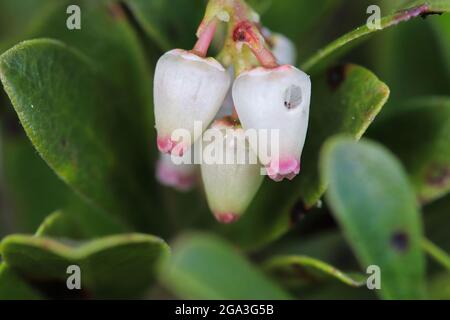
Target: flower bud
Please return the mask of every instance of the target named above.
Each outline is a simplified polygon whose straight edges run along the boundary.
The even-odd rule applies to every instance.
[[[284,36],[285,35],[275,33],[271,35],[271,40],[273,44],[272,52],[277,60],[279,64],[283,64],[294,65],[296,61],[296,49],[294,45],[291,40]]]
[[[279,138],[274,141],[269,137],[267,141],[267,148],[263,148],[258,134],[258,143],[250,141],[250,146],[257,152],[259,160],[266,168],[268,174],[274,181],[279,181],[285,178],[291,179],[300,172],[300,159],[306,135],[308,123],[311,88],[311,83],[308,75],[293,66],[285,65],[270,69],[259,67],[243,73],[235,80],[233,87],[233,98],[239,118],[244,129],[257,129],[261,134],[261,129],[266,129],[270,135],[277,131]]]
[[[194,121],[201,121],[204,128],[211,122],[221,106],[230,85],[230,78],[228,73],[219,62],[212,58],[203,58],[185,50],[175,49],[164,54],[158,61],[155,72],[154,85],[155,122],[158,136],[157,141],[159,150],[164,153],[175,153],[181,156],[201,134],[200,130],[194,130]],[[190,141],[173,140],[172,135],[176,129],[184,129],[190,136]]]
[[[218,221],[227,224],[237,221],[247,208],[261,185],[263,178],[261,174],[261,167],[257,161],[257,157],[249,147],[244,132],[243,128],[235,128],[224,120],[219,120],[214,122],[210,129],[205,133],[203,141],[208,140],[206,136],[211,134],[215,137],[208,143],[204,143],[203,150],[203,159],[201,167],[202,177],[209,206]],[[213,149],[214,160],[207,157],[209,153],[208,149]],[[222,156],[217,157],[218,153]]]
[[[196,167],[194,164],[186,163],[182,163],[181,158],[177,159],[178,161],[174,161],[176,156],[167,154],[160,154],[157,164],[156,169],[156,177],[159,182],[163,185],[175,188],[176,190],[183,191],[188,191],[192,189],[196,182]]]

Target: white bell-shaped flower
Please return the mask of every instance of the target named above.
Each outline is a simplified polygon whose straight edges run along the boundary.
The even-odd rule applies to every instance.
[[[295,46],[292,41],[282,34],[275,33],[271,35],[271,40],[273,45],[272,52],[277,60],[279,64],[295,65],[297,54]]]
[[[182,191],[188,191],[192,189],[195,185],[197,181],[197,166],[190,162],[184,162],[181,158],[174,155],[164,154],[161,153],[157,162],[156,167],[156,178],[162,185],[172,187],[177,190]],[[183,154],[183,159],[185,156]]]
[[[249,146],[242,128],[236,128],[226,120],[217,120],[213,124],[205,133],[203,139],[203,154],[201,168],[202,177],[209,206],[214,215],[219,222],[227,224],[237,221],[247,208],[257,192],[263,180],[263,176],[261,171],[261,167],[258,163],[256,155]]]
[[[267,173],[273,180],[279,181],[285,178],[292,179],[300,172],[300,159],[307,131],[311,90],[311,83],[308,75],[293,66],[285,65],[270,69],[260,67],[242,73],[235,81],[233,87],[233,98],[239,118],[244,129],[258,129],[258,142],[249,140],[251,147],[257,152],[260,162],[266,167]]]
[[[229,74],[220,63],[213,58],[202,58],[191,52],[179,49],[175,49],[164,54],[158,61],[155,72],[154,85],[154,106],[156,127],[158,136],[157,141],[159,150],[164,153],[174,153],[181,156],[201,134],[203,129],[207,127],[217,113],[224,100],[230,85],[230,79]],[[200,130],[194,130],[195,121],[202,123]]]

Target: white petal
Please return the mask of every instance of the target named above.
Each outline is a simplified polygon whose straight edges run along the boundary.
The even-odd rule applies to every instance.
[[[212,58],[202,58],[185,50],[175,49],[164,54],[158,61],[155,72],[154,87],[155,120],[158,137],[158,147],[163,152],[171,152],[176,144],[171,138],[172,133],[178,129],[185,129],[190,134],[191,144],[200,136],[201,132],[194,133],[194,121],[201,121],[204,129],[211,122],[221,106],[230,85],[230,78],[228,73],[219,62]],[[185,151],[190,145],[182,145],[181,151]],[[183,144],[189,144],[185,140]]]
[[[262,142],[259,134],[258,143],[250,141],[251,147],[257,151],[260,162],[266,166],[269,176],[278,182],[284,178],[292,179],[300,171],[300,159],[307,131],[311,90],[311,83],[308,75],[293,66],[284,65],[273,69],[258,68],[242,73],[235,81],[233,87],[233,98],[238,115],[244,129],[269,129],[269,137],[266,142],[269,152],[261,147]],[[273,143],[270,138],[270,130],[279,130],[279,139]]]
[[[243,129],[234,129],[229,125],[224,125],[223,122],[217,121],[212,126],[213,130],[219,130],[224,134],[232,132],[227,130],[233,130],[232,134],[228,134],[228,139],[224,139],[222,144],[224,155],[231,155],[232,158],[237,159],[237,155],[240,152],[245,155],[245,159],[255,159],[254,162],[249,161],[239,164],[236,160],[232,163],[220,163],[208,164],[203,161],[201,167],[202,177],[209,206],[218,221],[222,223],[230,223],[235,221],[242,215],[249,205],[261,185],[263,178],[261,174],[261,167],[256,160],[256,155],[251,156],[252,150],[249,148],[247,143],[236,143],[237,140],[229,138],[234,135],[245,142],[245,137]],[[208,144],[204,143],[203,151]],[[208,143],[214,143],[213,141]]]
[[[294,65],[296,61],[296,49],[294,45],[290,39],[281,34],[273,34],[271,37],[271,41],[273,42],[273,46],[272,51],[279,64],[283,64]]]

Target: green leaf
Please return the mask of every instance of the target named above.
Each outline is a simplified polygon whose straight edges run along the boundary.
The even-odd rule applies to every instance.
[[[123,233],[127,231],[123,226],[112,220],[110,216],[103,213],[73,197],[73,198],[64,209],[53,212],[44,219],[36,232],[36,236],[45,236],[59,238],[64,238],[80,240],[84,240],[116,234]]]
[[[1,253],[6,264],[29,281],[45,287],[45,283],[56,283],[64,290],[68,276],[66,272],[69,265],[79,265],[81,272],[81,285],[85,295],[100,298],[138,297],[144,293],[153,282],[162,262],[166,259],[169,253],[169,247],[160,239],[153,236],[141,234],[125,234],[101,238],[85,243],[75,243],[67,244],[50,238],[21,235],[13,235],[5,237],[1,244]]]
[[[129,195],[129,203],[125,205],[126,211],[116,205],[108,211],[119,211],[141,230],[166,236],[170,232],[166,215],[162,214],[162,207],[160,191],[155,180],[151,165],[156,158],[157,153],[153,118],[151,90],[152,84],[150,69],[146,64],[144,52],[120,5],[113,1],[65,0],[58,3],[45,19],[36,24],[25,38],[48,37],[56,38],[78,49],[91,59],[91,63],[96,70],[98,82],[102,82],[104,98],[98,101],[96,108],[84,109],[84,112],[97,113],[97,109],[101,109],[99,119],[107,129],[110,143],[116,147],[115,160],[127,168],[128,173],[118,173],[130,181],[125,183],[117,180],[108,182],[121,194],[131,193],[132,200]],[[82,9],[82,30],[67,30],[66,25],[67,14],[66,9],[69,4],[78,4]],[[100,161],[108,163],[111,159],[96,158]],[[96,202],[96,206],[105,207],[103,203]],[[86,92],[91,93],[96,89],[90,88]],[[104,130],[100,127],[94,131]],[[88,198],[93,201],[89,193]]]
[[[144,189],[138,184],[141,178],[135,170],[140,167],[130,158],[132,155],[122,133],[116,129],[121,127],[123,111],[110,94],[110,87],[104,83],[90,60],[74,50],[57,41],[49,40],[32,40],[21,44],[11,49],[0,57],[0,73],[5,90],[8,94],[27,134],[34,146],[46,161],[62,179],[98,207],[110,212],[116,213],[141,228],[153,227],[156,232],[162,233],[166,232],[156,221],[164,222],[164,217],[149,214],[152,208]],[[150,218],[155,224],[149,223]]]
[[[450,298],[450,274],[448,273],[444,273],[434,276],[430,281],[428,290],[429,292],[429,299],[438,300],[449,300]]]
[[[441,48],[436,34],[439,30],[433,30],[431,22],[438,22],[450,16],[445,16],[427,19],[416,19],[405,24],[401,24],[382,33],[371,41],[369,49],[374,62],[373,70],[390,88],[392,93],[386,110],[394,112],[400,103],[415,97],[431,95],[444,95],[449,93],[448,88],[450,84],[450,74],[442,65],[449,59],[447,55]]]
[[[313,281],[322,280],[324,275],[334,278],[351,287],[360,287],[365,285],[365,276],[361,274],[349,273],[345,273],[329,264],[320,260],[308,256],[296,255],[282,255],[273,257],[264,262],[263,267],[267,272],[280,275],[281,278],[288,283],[291,283],[302,278],[307,281]]]
[[[327,73],[313,78],[312,101],[310,112],[309,128],[302,157],[301,171],[299,176],[292,181],[277,183],[266,180],[258,193],[251,206],[239,221],[233,225],[222,227],[220,230],[234,241],[246,248],[255,248],[275,239],[287,231],[290,225],[289,213],[300,197],[306,207],[310,208],[318,202],[325,191],[326,185],[320,182],[318,171],[318,160],[320,148],[326,139],[334,134],[343,133],[350,135],[356,139],[360,138],[379,112],[389,96],[389,88],[372,73],[366,69],[356,65],[349,64],[330,69]]]
[[[2,0],[0,4],[0,54],[5,50],[10,43],[14,41],[18,37],[20,38],[23,34],[39,21],[46,18],[49,13],[55,8],[57,1],[51,0],[42,0],[38,1],[32,0],[23,0],[19,1],[13,0]]]
[[[321,40],[321,36],[324,30],[325,22],[333,13],[335,13],[338,7],[344,1],[340,0],[327,0],[309,1],[287,0],[279,1],[275,0],[269,1],[263,0],[255,1],[250,1],[250,6],[254,3],[263,5],[267,2],[270,2],[264,6],[268,9],[259,12],[262,14],[261,19],[262,23],[274,32],[282,34],[286,36],[297,46],[299,55],[303,56],[305,51],[309,50],[313,42]],[[315,35],[319,34],[319,36],[311,37],[307,36],[309,32],[314,32]],[[257,11],[259,6],[253,6]]]
[[[0,263],[0,300],[39,300],[42,298],[38,292],[37,292],[23,280],[12,270],[3,263]]]
[[[142,0],[126,0],[125,2],[129,7],[148,37],[157,44],[163,52],[175,47],[187,49],[192,47],[196,40],[195,32],[202,19],[202,14],[206,7],[204,1],[180,0],[173,0],[169,1],[163,0],[156,0],[152,1]]]
[[[194,234],[180,238],[173,246],[173,256],[163,276],[163,283],[180,298],[189,299],[289,299],[289,295],[261,273],[257,268],[252,265],[229,244],[214,236],[203,234]]]
[[[302,69],[311,74],[316,73],[324,68],[343,54],[348,50],[364,40],[370,35],[379,31],[383,30],[414,18],[431,14],[449,12],[450,10],[450,0],[421,0],[419,1],[408,1],[403,7],[404,9],[389,15],[382,17],[380,24],[381,24],[381,29],[371,29],[365,24],[346,34],[338,38],[319,51],[304,62],[301,66]]]
[[[389,152],[379,145],[368,141],[358,143],[348,138],[334,138],[325,145],[320,161],[322,178],[329,183],[327,194],[327,201],[354,251],[363,269],[371,265],[378,265],[381,271],[381,289],[379,293],[384,299],[414,299],[423,297],[425,264],[423,253],[421,249],[422,225],[413,190],[401,165]]]
[[[439,45],[443,53],[444,61],[446,68],[447,74],[450,75],[450,15],[446,15],[438,19],[433,19],[432,24],[435,30],[438,40]]]
[[[419,199],[423,203],[427,203],[445,195],[450,191],[450,98],[444,97],[431,97],[414,99],[399,106],[399,110],[386,117],[375,126],[371,136],[380,141],[399,157],[406,169]]]
[[[83,233],[80,227],[77,223],[74,218],[67,214],[62,211],[55,211],[46,217],[37,230],[35,235],[40,237],[45,236],[58,238],[81,239]]]

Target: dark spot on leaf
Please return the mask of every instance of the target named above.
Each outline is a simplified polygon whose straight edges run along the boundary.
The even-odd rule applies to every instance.
[[[328,69],[327,74],[327,82],[331,89],[334,90],[338,88],[342,83],[345,79],[347,74],[347,65],[339,65]]]
[[[61,145],[63,148],[67,147],[67,140],[64,138],[62,138],[60,142],[61,142]]]
[[[449,183],[450,177],[450,168],[447,166],[445,166],[433,165],[428,172],[426,179],[429,184],[434,186],[437,187],[444,187]]]
[[[395,249],[400,252],[404,252],[408,249],[409,245],[409,237],[407,233],[403,231],[397,231],[392,235],[391,240],[391,246]]]
[[[293,226],[300,222],[307,214],[309,210],[310,209],[307,209],[303,201],[302,200],[298,200],[292,208],[291,210],[290,217],[290,222],[292,226]]]

